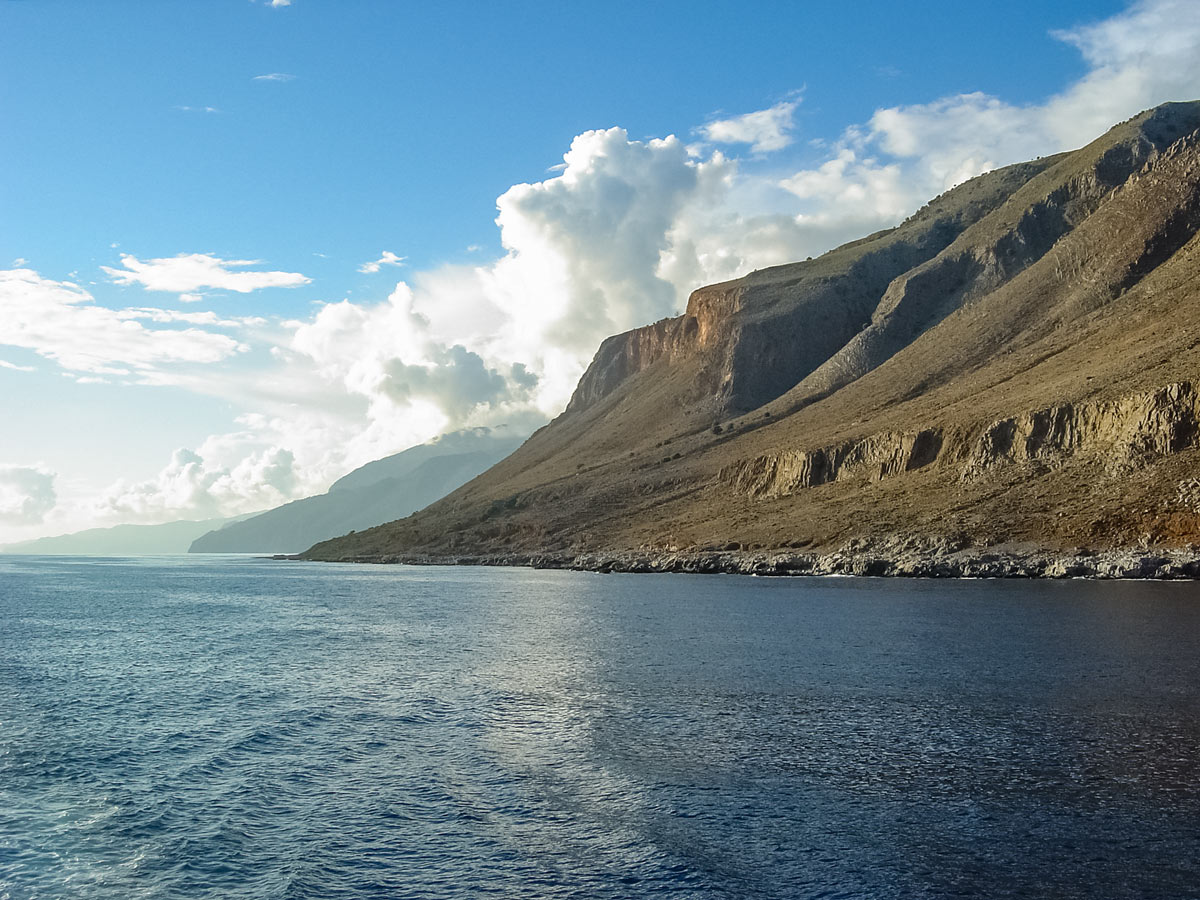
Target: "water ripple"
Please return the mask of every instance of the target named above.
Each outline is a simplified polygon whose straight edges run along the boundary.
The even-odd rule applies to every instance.
[[[95,560],[0,558],[0,899],[81,898],[685,897],[690,898],[1189,897],[1200,883],[1200,596],[1191,585],[943,585],[843,579],[836,582],[672,577],[597,577],[567,573],[277,565],[249,559]]]

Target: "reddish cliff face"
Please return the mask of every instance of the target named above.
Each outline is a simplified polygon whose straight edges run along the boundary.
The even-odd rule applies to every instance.
[[[566,409],[568,413],[586,409],[610,394],[623,382],[661,362],[667,364],[714,351],[730,343],[731,329],[737,328],[736,314],[741,310],[741,299],[748,289],[738,281],[697,290],[690,295],[685,315],[667,319],[608,338],[603,342],[578,385]]]
[[[693,352],[696,345],[697,322],[690,316],[659,320],[653,324],[607,338],[602,344],[576,388],[566,409],[567,414],[588,408],[609,394],[629,378],[649,368],[660,361],[672,362]]]

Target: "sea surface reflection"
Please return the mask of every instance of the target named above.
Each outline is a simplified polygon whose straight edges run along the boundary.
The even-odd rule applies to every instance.
[[[1200,586],[1190,584],[971,582],[599,575],[495,569],[432,569],[275,563],[245,557],[112,559],[0,557],[0,898],[603,897],[1200,897]]]

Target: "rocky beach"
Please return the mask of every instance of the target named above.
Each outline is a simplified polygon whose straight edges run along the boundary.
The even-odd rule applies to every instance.
[[[843,576],[921,578],[1072,578],[1176,580],[1200,578],[1200,548],[1179,549],[1042,551],[1009,547],[979,548],[956,548],[952,542],[939,541],[925,542],[900,540],[873,546],[851,544],[841,549],[822,553],[791,550],[633,551],[591,552],[576,554],[499,554],[475,556],[443,556],[416,554],[352,557],[339,560],[345,562],[445,566],[511,566],[611,573],[725,574],[763,576]],[[280,554],[276,559],[298,559]]]

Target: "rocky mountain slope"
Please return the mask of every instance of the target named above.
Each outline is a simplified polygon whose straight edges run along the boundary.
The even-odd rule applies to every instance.
[[[521,445],[522,438],[507,433],[507,429],[476,428],[447,434],[436,440],[361,466],[335,482],[325,494],[298,500],[202,534],[191,543],[189,552],[253,552],[260,553],[293,552],[323,540],[371,527],[418,510],[479,475]]]
[[[993,171],[947,192],[900,225],[804,262],[769,269],[693,292],[684,315],[605,340],[565,412],[490,471],[417,515],[310,549],[316,559],[571,559],[583,554],[808,553],[853,546],[860,554],[910,541],[951,548],[1094,548],[1185,547],[1200,540],[1200,236],[1200,102],[1163,105],[1123,123],[1081,150]]]

